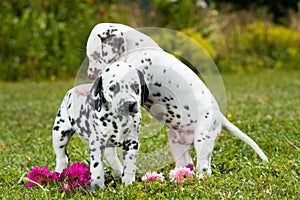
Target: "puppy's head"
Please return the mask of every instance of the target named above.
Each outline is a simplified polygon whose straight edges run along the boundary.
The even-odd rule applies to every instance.
[[[97,78],[92,89],[90,93],[95,103],[91,103],[94,105],[95,109],[99,111],[99,107],[101,110],[101,104],[107,101],[112,109],[113,113],[117,115],[129,115],[134,114],[140,111],[139,106],[144,103],[147,98],[149,93],[145,82],[143,74],[138,70],[134,68],[130,65],[126,63],[118,61],[107,67],[99,78]]]
[[[91,80],[95,79],[102,73],[106,66],[118,60],[126,54],[126,41],[124,37],[124,32],[133,29],[129,27],[121,24],[107,23],[100,23],[94,27],[90,34],[88,39],[86,48],[88,60],[89,60],[88,75]]]

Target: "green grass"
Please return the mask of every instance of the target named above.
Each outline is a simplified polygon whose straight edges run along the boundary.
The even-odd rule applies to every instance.
[[[140,181],[142,174],[137,175],[137,180],[133,185],[126,187],[113,177],[109,168],[106,169],[106,188],[93,192],[80,190],[69,194],[60,194],[58,186],[48,186],[43,190],[39,188],[26,188],[20,178],[36,165],[40,166],[47,165],[52,171],[55,166],[55,159],[52,147],[51,136],[51,129],[57,109],[66,91],[73,86],[73,82],[55,82],[37,83],[33,82],[11,83],[0,83],[0,188],[1,192],[0,199],[91,199],[230,199],[300,199],[300,153],[298,147],[300,147],[300,85],[299,72],[264,72],[259,74],[245,75],[224,75],[227,98],[227,112],[232,114],[231,120],[259,144],[269,158],[270,163],[263,163],[250,147],[238,139],[223,131],[216,144],[213,154],[212,165],[213,175],[202,180],[197,180],[187,183],[178,184],[166,182],[162,183],[145,184]],[[144,114],[145,121],[141,141],[142,145],[140,155],[145,155],[149,152],[166,146],[166,129],[158,124],[154,126],[148,123],[152,120]],[[74,136],[69,145],[69,152],[72,162],[88,162],[89,155],[86,144],[79,137]],[[163,172],[166,176],[175,165],[167,159],[157,170]],[[146,164],[138,163],[142,172],[148,171]]]

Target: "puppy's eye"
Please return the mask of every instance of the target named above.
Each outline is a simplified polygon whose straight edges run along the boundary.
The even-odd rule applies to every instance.
[[[115,90],[116,86],[117,85],[113,85],[109,87],[109,90],[112,92]]]
[[[120,87],[119,84],[113,84],[115,85],[111,85],[109,88],[109,90],[115,94],[119,92],[120,91]]]

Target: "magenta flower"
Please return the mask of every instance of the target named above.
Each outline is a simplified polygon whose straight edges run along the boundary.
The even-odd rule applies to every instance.
[[[85,164],[76,162],[71,165],[66,169],[65,168],[61,174],[60,173],[59,179],[62,183],[65,180],[67,180],[67,184],[63,184],[62,186],[62,190],[60,191],[64,191],[68,192],[76,188],[77,187],[83,187],[83,188],[87,187],[91,183],[90,170]]]
[[[194,171],[194,166],[191,164],[189,164],[185,167],[188,168],[190,169],[190,171]]]
[[[179,168],[175,168],[175,169],[170,171],[170,181],[173,182],[182,182],[186,180],[193,180],[193,171],[189,170],[191,169],[186,167],[181,167]]]
[[[153,182],[157,180],[162,182],[163,180],[164,182],[164,178],[163,175],[156,172],[146,172],[146,174],[142,177],[142,181],[145,183]]]
[[[58,179],[59,174],[56,172],[51,173],[49,169],[45,166],[44,166],[41,168],[37,166],[35,166],[27,175],[28,179],[29,179],[41,185],[45,186],[49,184],[49,183],[54,181]],[[27,188],[28,187],[32,187],[36,185],[35,183],[29,181],[29,182],[26,183]]]

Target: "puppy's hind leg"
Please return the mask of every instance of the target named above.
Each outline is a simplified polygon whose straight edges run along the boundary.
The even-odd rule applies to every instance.
[[[200,121],[197,128],[196,129],[194,135],[194,145],[196,152],[197,158],[196,171],[197,171],[200,178],[201,178],[204,173],[211,175],[212,171],[211,170],[211,158],[215,143],[217,137],[221,131],[221,125],[220,120],[221,122],[219,115],[215,114],[212,110],[208,110],[208,111]]]
[[[56,166],[55,171],[57,172],[61,172],[67,167],[69,159],[67,152],[67,145],[71,137],[74,133],[74,131],[70,125],[69,124],[68,118],[64,117],[63,109],[60,108],[57,114],[54,125],[52,131],[52,138],[53,146],[56,157]]]
[[[170,147],[173,157],[176,163],[176,168],[183,167],[184,167],[191,164],[192,166],[193,164],[193,162],[190,154],[191,144],[183,144],[175,143],[173,140],[175,133],[175,131],[171,129],[169,129],[168,134],[169,147]]]

